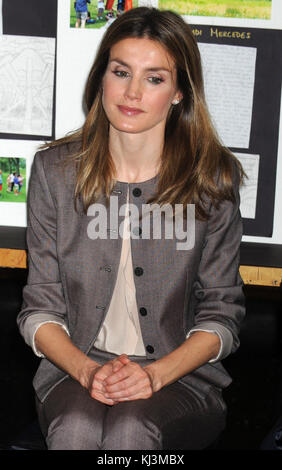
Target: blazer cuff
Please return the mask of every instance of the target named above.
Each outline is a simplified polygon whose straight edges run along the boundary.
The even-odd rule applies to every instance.
[[[213,363],[221,360],[228,356],[231,352],[233,343],[233,336],[230,330],[221,324],[214,322],[202,322],[201,325],[193,327],[186,336],[188,339],[194,332],[199,331],[203,331],[211,333],[218,335],[220,342],[220,348],[218,353],[216,357],[208,361],[209,363]]]
[[[24,337],[25,341],[32,349],[35,355],[41,358],[45,358],[45,355],[39,351],[36,347],[35,342],[35,337],[36,333],[40,326],[47,323],[52,323],[59,324],[70,337],[70,334],[66,325],[64,321],[59,319],[54,315],[47,315],[43,313],[42,314],[38,313],[38,314],[31,315],[25,320],[24,327]],[[55,318],[49,318],[53,316]]]

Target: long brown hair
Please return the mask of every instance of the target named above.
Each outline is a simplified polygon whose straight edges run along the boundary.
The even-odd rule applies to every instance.
[[[93,65],[89,75],[85,91],[85,101],[88,113],[83,127],[72,134],[47,145],[52,146],[73,142],[80,142],[80,150],[74,157],[77,163],[77,174],[75,192],[75,200],[79,195],[86,213],[90,204],[96,201],[99,195],[104,192],[108,201],[114,182],[115,168],[109,151],[108,140],[109,124],[102,105],[102,80],[107,68],[111,46],[126,38],[148,38],[161,44],[175,61],[177,72],[177,86],[183,96],[180,103],[171,107],[167,118],[163,151],[159,173],[158,188],[154,197],[146,202],[153,202],[161,205],[167,203],[172,204],[181,203],[185,206],[189,203],[194,203],[196,208],[196,218],[207,219],[204,201],[209,198],[215,206],[223,200],[234,200],[232,181],[235,166],[240,179],[243,179],[243,171],[239,162],[228,149],[222,145],[212,125],[205,99],[200,53],[190,27],[179,15],[170,11],[162,11],[152,8],[140,7],[128,11],[113,22],[108,28],[101,42]]]

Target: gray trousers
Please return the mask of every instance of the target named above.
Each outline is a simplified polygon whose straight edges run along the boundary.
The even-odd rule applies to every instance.
[[[148,399],[123,402],[113,406],[106,405],[90,397],[89,393],[77,382],[71,378],[67,378],[51,391],[44,403],[37,403],[38,416],[42,431],[46,438],[47,445],[49,450],[173,450],[178,449],[187,450],[203,449],[210,445],[219,435],[225,426],[226,408],[219,390],[212,388],[210,393],[204,398],[183,383],[177,382],[167,386],[154,394]],[[93,350],[91,356],[95,360],[101,364],[114,357],[108,353],[103,353]],[[141,364],[149,363],[145,358],[133,358]]]

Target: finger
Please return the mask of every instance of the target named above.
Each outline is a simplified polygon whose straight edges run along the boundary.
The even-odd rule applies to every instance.
[[[115,400],[123,398],[125,399],[130,397],[135,396],[140,393],[147,395],[145,396],[147,397],[152,395],[152,389],[147,379],[143,381],[139,381],[132,385],[125,388],[115,390],[110,392],[107,389],[104,393],[104,397]]]
[[[101,402],[110,405],[112,405],[117,403],[114,399],[107,397],[105,397],[105,391],[103,386],[102,383],[95,381],[92,385],[91,389],[89,391],[91,397],[96,399]]]
[[[90,394],[93,399],[95,399],[100,402],[104,404],[111,405],[113,405],[117,403],[118,402],[114,400],[109,398],[107,398],[101,393],[96,391]]]
[[[142,376],[147,375],[143,368],[136,363],[129,360],[125,366],[118,371],[108,376],[105,380],[105,384],[113,384],[125,379],[126,378],[130,376],[138,374],[142,377]]]
[[[103,380],[111,374],[112,374],[113,368],[113,363],[114,362],[110,361],[99,368],[94,377],[95,378],[102,382]]]
[[[127,365],[130,361],[126,354],[122,354],[124,355],[121,355],[115,359],[114,358],[113,365],[113,372],[115,372],[119,370],[125,365]]]
[[[136,375],[137,374],[141,377],[145,376],[147,377],[148,375],[140,365],[136,363],[129,360],[128,360],[127,364],[122,368],[118,371],[108,376],[104,381],[105,385],[112,384],[114,384],[130,376]]]
[[[123,367],[124,367],[124,364],[120,361],[119,360],[115,360],[114,364],[113,362],[112,373],[114,373],[118,371]]]
[[[125,379],[132,374],[130,374],[130,370],[126,367],[128,366],[122,366],[118,371],[114,372],[110,375],[105,378],[103,382],[104,386],[105,386],[108,384],[112,384],[116,383]]]
[[[129,363],[130,361],[129,357],[125,354],[121,354],[117,359],[125,365]]]
[[[95,382],[89,391],[91,397],[96,399],[104,403],[109,404],[114,404],[112,403],[113,399],[110,397],[105,397],[104,392],[104,391],[102,388],[102,384]]]
[[[105,393],[112,393],[112,392],[125,390],[137,384],[138,382],[140,385],[143,378],[141,378],[138,376],[133,375],[128,377],[128,376],[122,380],[120,380],[117,382],[112,384],[106,383],[106,381],[103,382],[103,389]]]
[[[138,399],[147,399],[151,397],[153,393],[151,388],[149,387],[147,388],[142,389],[144,390],[139,390],[134,392],[134,390],[132,389],[130,394],[126,395],[120,395],[119,397],[115,396],[115,398],[113,398],[116,402],[120,402],[131,401]]]

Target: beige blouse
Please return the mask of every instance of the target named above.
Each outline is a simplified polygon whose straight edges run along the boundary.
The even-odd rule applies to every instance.
[[[123,241],[122,245],[121,256],[117,279],[109,308],[101,329],[94,345],[98,349],[117,354],[140,355],[145,356],[146,354],[143,342],[139,321],[138,311],[136,302],[135,287],[133,276],[133,271],[131,251],[130,226],[129,219],[129,191],[128,189],[126,212],[124,220]]]

